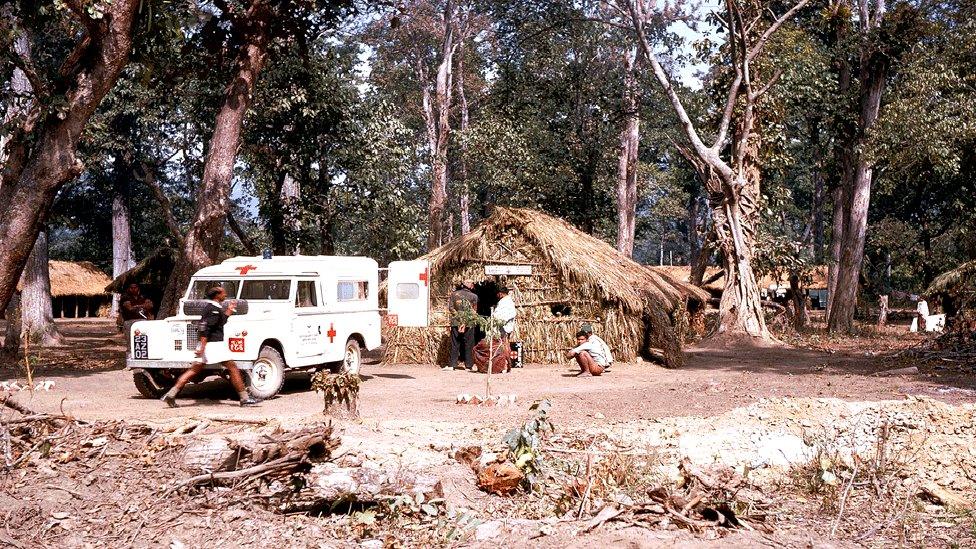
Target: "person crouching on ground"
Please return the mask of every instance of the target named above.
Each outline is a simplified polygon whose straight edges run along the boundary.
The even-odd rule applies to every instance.
[[[608,371],[615,361],[609,345],[604,340],[594,333],[592,325],[588,322],[581,324],[580,332],[584,332],[587,336],[587,340],[591,343],[603,349],[602,354],[606,357],[607,363],[604,367],[604,372]]]
[[[171,407],[177,407],[176,397],[185,385],[194,377],[200,374],[204,369],[205,365],[210,363],[207,358],[207,343],[223,342],[223,328],[229,316],[233,314],[235,306],[232,302],[225,311],[221,305],[227,296],[226,291],[221,287],[214,287],[207,291],[208,302],[198,324],[199,344],[196,352],[197,360],[192,366],[179,377],[176,384],[160,399]],[[221,363],[227,370],[232,385],[239,396],[241,406],[255,405],[257,401],[249,397],[241,373],[234,361],[225,361]]]
[[[607,356],[605,347],[596,341],[593,336],[581,330],[577,334],[577,346],[566,353],[567,358],[575,358],[580,369],[580,374],[589,373],[593,376],[601,376],[609,365],[609,361]]]

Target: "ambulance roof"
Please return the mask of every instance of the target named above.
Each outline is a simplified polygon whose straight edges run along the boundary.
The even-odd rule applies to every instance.
[[[203,268],[193,275],[197,277],[260,276],[281,276],[314,275],[329,272],[341,274],[361,273],[365,271],[376,271],[378,264],[373,258],[348,256],[277,256],[267,260],[260,256],[240,256],[228,259],[219,264]]]

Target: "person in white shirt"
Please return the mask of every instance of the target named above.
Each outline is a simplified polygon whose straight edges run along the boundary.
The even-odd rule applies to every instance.
[[[614,362],[610,346],[601,338],[594,333],[592,326],[589,322],[581,324],[580,331],[585,333],[590,341],[596,345],[603,347],[603,354],[607,359],[607,363],[603,370],[608,371]]]
[[[603,374],[612,362],[612,357],[609,352],[609,348],[601,338],[581,330],[577,334],[577,346],[566,353],[568,358],[575,358],[580,370],[580,374],[589,373],[593,376],[599,376]]]
[[[497,297],[500,299],[496,305],[492,316],[503,323],[501,330],[501,338],[507,346],[509,336],[514,332],[515,326],[515,321],[517,314],[517,310],[513,299],[510,295],[510,290],[505,287],[500,287],[497,292]]]

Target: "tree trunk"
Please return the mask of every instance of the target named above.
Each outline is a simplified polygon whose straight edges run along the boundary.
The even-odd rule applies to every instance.
[[[452,88],[453,58],[456,48],[454,41],[454,9],[452,0],[447,0],[444,11],[444,37],[441,47],[441,58],[436,77],[435,91],[436,113],[431,112],[429,92],[424,81],[424,109],[427,120],[428,137],[431,149],[432,165],[432,185],[428,211],[428,249],[432,250],[443,244],[444,238],[445,212],[448,176],[447,155],[451,128],[449,118],[452,96]]]
[[[5,311],[6,326],[4,344],[0,354],[7,358],[16,357],[21,346],[20,336],[22,323],[22,315],[20,310],[21,302],[20,294],[16,293],[9,301]]]
[[[54,109],[39,125],[20,174],[9,174],[11,183],[4,183],[0,199],[6,206],[0,213],[0,308],[5,308],[12,295],[40,231],[40,225],[48,213],[57,192],[62,185],[82,172],[83,166],[76,156],[78,143],[90,117],[116,81],[129,56],[133,29],[139,0],[116,0],[104,6],[104,14],[99,20],[93,20],[83,11],[79,16],[85,20],[88,31],[79,40],[60,71],[67,91],[64,96],[63,108]]]
[[[197,197],[193,222],[183,241],[178,260],[167,284],[158,316],[164,318],[174,313],[181,295],[194,272],[217,261],[224,232],[225,220],[230,203],[229,198],[235,160],[240,143],[243,121],[251,101],[254,88],[266,58],[270,35],[272,15],[267,4],[260,0],[252,0],[245,17],[248,25],[245,34],[245,42],[241,45],[234,73],[217,116]]]
[[[113,260],[112,278],[114,279],[134,267],[135,263],[131,243],[131,228],[129,202],[129,183],[128,178],[131,174],[131,166],[119,156],[115,162],[115,168],[113,189],[112,210]],[[120,294],[113,294],[111,315],[115,317],[118,313]]]
[[[636,223],[638,153],[639,141],[639,114],[637,102],[636,76],[634,68],[637,52],[628,50],[624,55],[624,64],[625,74],[622,106],[625,114],[624,125],[619,138],[617,189],[617,203],[618,223],[617,246],[618,251],[630,258],[633,255]]]
[[[855,312],[865,244],[874,162],[865,152],[869,145],[869,135],[879,116],[882,95],[887,78],[889,60],[880,53],[870,53],[868,43],[862,43],[860,70],[861,97],[858,136],[853,179],[845,208],[844,230],[835,293],[828,321],[829,331],[836,333],[849,333],[853,330]],[[861,0],[862,40],[867,41],[866,35],[872,27],[879,25],[884,13],[883,3],[879,3],[877,13],[870,15],[865,0]]]
[[[459,195],[459,215],[460,229],[462,236],[471,231],[470,206],[470,191],[468,187],[467,168],[467,159],[468,151],[466,143],[462,140],[461,147],[461,157],[459,162],[458,181],[457,191]],[[469,110],[464,87],[464,72],[463,55],[459,55],[458,60],[457,83],[457,91],[459,99],[460,115],[460,130],[462,135],[465,139],[469,126]]]
[[[703,252],[702,240],[699,232],[700,202],[697,193],[693,192],[689,194],[689,198],[686,209],[687,215],[686,220],[689,249],[689,253],[688,264],[692,266],[692,272],[699,261],[700,256]],[[703,276],[704,270],[701,271]]]
[[[41,230],[22,274],[23,288],[21,294],[21,311],[22,317],[21,340],[28,340],[32,346],[46,347],[60,345],[63,339],[58,331],[53,318],[50,275],[49,267],[47,230]]]
[[[792,273],[789,277],[789,281],[794,311],[794,328],[798,331],[805,329],[809,322],[809,318],[806,304],[807,300],[802,287],[799,276]]]
[[[288,255],[301,255],[300,233],[301,229],[300,183],[288,173],[284,173],[283,179],[279,196],[281,207],[283,211],[283,228],[286,236],[284,253]]]
[[[887,318],[889,310],[888,306],[889,296],[887,295],[880,295],[879,298],[879,309],[880,307],[879,317],[877,323],[877,327],[880,328],[885,326],[887,322]]]

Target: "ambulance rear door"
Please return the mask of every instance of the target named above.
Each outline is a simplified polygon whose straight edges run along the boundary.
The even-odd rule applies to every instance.
[[[389,266],[387,293],[388,309],[387,324],[408,327],[425,327],[429,325],[430,286],[431,274],[428,260],[415,260],[413,261],[399,261],[391,262]]]

